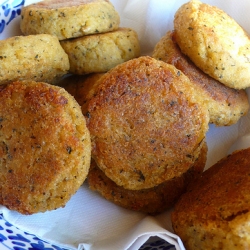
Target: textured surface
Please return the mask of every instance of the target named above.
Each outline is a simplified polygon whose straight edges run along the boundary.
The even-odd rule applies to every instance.
[[[191,60],[181,52],[181,51],[175,40],[174,32],[167,32],[160,40],[156,45],[153,52],[153,57],[168,63],[172,64],[184,73],[193,82],[194,86],[203,98],[204,102],[207,107],[209,111],[210,119],[210,123],[213,123],[218,126],[226,126],[234,124],[244,115],[246,114],[249,108],[248,96],[245,90],[238,90],[228,87],[206,74],[193,64]]]
[[[57,38],[50,35],[40,34],[42,35],[20,36],[11,37],[5,40],[0,40],[0,84],[16,80],[27,80],[31,79],[37,81],[43,81],[53,83],[57,81],[59,77],[60,77],[68,72],[70,66],[68,57],[62,48]]]
[[[185,191],[188,184],[196,179],[202,173],[205,166],[206,160],[207,150],[207,146],[205,143],[198,158],[195,162],[193,166],[180,176],[167,181],[160,184],[159,185],[149,189],[135,190],[127,190],[122,187],[117,185],[104,174],[104,172],[99,169],[94,161],[92,161],[90,170],[88,176],[87,180],[90,188],[98,192],[105,198],[116,204],[125,208],[146,213],[153,215],[165,211],[169,208],[174,205],[177,200]]]
[[[64,41],[61,41],[61,44],[67,54],[68,54],[70,63],[70,72],[74,74],[79,74],[98,73],[105,72],[109,70],[115,66],[121,63],[140,56],[140,46],[138,37],[136,32],[129,28],[119,28],[118,30],[101,34],[92,35]]]
[[[250,183],[250,166],[249,162],[250,154],[250,148],[236,152],[222,159],[216,164],[204,172],[202,176],[195,181],[189,188],[187,192],[180,199],[175,207],[172,217],[173,227],[175,231],[181,238],[187,249],[219,249],[224,249],[228,250],[235,249],[249,249],[250,245],[250,238],[249,234],[250,228],[249,224],[250,216],[250,197],[249,193]]]
[[[149,57],[141,57],[121,64],[112,69],[98,80],[99,85],[88,104],[86,117],[92,140],[92,156],[96,161],[97,165],[104,171],[106,175],[118,185],[128,189],[135,189],[150,188],[174,177],[177,177],[188,170],[199,155],[208,127],[208,112],[201,102],[188,78],[173,66]]]
[[[38,3],[29,5],[23,8],[22,9],[21,17],[22,17],[20,26],[22,31],[25,35],[34,34],[51,34],[57,36],[59,40],[60,40],[92,34],[107,32],[118,29],[120,22],[120,18],[118,13],[114,8],[110,1],[106,0],[80,0],[68,1],[48,0]]]
[[[174,28],[176,32],[176,38],[177,42],[184,54],[187,54],[193,62],[205,72],[227,86],[238,89],[246,88],[250,86],[249,77],[250,79],[250,41],[248,36],[240,26],[229,16],[222,10],[221,10],[216,7],[203,3],[197,0],[191,0],[191,1],[181,6],[175,15],[174,22]]]
[[[6,86],[2,85],[0,91],[0,171],[0,203],[12,210],[16,210],[25,214],[29,214],[51,210],[64,206],[71,196],[78,189],[85,179],[89,169],[91,148],[89,131],[86,127],[85,119],[78,104],[64,89],[43,83],[29,81],[23,82],[15,82]]]

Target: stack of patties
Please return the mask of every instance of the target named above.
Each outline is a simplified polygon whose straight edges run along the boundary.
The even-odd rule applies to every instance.
[[[246,86],[233,85],[237,78],[231,79],[231,85],[218,80],[225,77],[221,73],[219,77],[210,76],[204,67],[198,67],[201,63],[194,64],[188,54],[181,50],[177,42],[179,33],[181,40],[188,41],[182,29],[185,23],[188,32],[194,32],[195,28],[185,20],[177,26],[185,16],[177,11],[175,18],[175,33],[168,32],[155,47],[153,54],[154,59],[149,57],[141,57],[122,64],[114,68],[93,83],[93,88],[88,89],[82,104],[82,110],[86,117],[92,140],[92,162],[88,178],[89,187],[97,191],[105,198],[123,207],[138,211],[154,214],[161,212],[172,206],[185,191],[187,186],[197,178],[203,171],[206,161],[206,155],[207,151],[205,137],[209,122],[220,126],[227,126],[235,123],[249,111],[249,105],[248,98],[245,90]],[[227,60],[223,62],[227,57],[231,58],[233,55],[223,55],[231,52],[219,51],[220,57],[214,63],[214,69],[220,68],[219,63],[226,66]],[[242,55],[243,65],[237,64],[235,59],[236,72],[244,72],[247,66],[247,58],[244,62]],[[237,50],[240,58],[244,45],[235,43],[232,54]],[[248,40],[247,35],[240,28],[236,31],[244,38],[245,47]],[[201,3],[193,0],[190,4],[198,5]],[[216,47],[212,51],[217,54]],[[213,45],[207,45],[210,49]],[[191,34],[190,38],[196,36]],[[198,50],[197,54],[201,54]]]
[[[47,0],[26,6],[22,9],[21,30],[25,35],[38,34],[50,34],[56,36],[60,41],[61,45],[69,57],[70,67],[69,72],[73,74],[84,75],[84,74],[105,72],[120,63],[139,56],[140,54],[140,47],[138,37],[136,32],[130,28],[125,28],[119,27],[120,23],[120,18],[118,13],[110,1],[106,0],[98,0],[84,1],[86,0],[74,1],[64,0],[59,2],[56,0]]]
[[[247,113],[249,109],[249,102],[245,88],[250,86],[250,82],[248,76],[250,68],[249,62],[250,54],[248,51],[250,44],[248,37],[241,28],[222,11],[196,1],[191,1],[179,9],[175,15],[174,24],[175,30],[167,32],[156,45],[153,52],[152,57],[171,64],[183,72],[191,81],[196,89],[200,94],[209,111],[210,118],[210,122],[218,126],[227,126],[237,123],[239,119]],[[198,17],[194,17],[198,12],[203,14]],[[208,10],[212,10],[211,14]],[[231,34],[234,30],[235,34]]]
[[[128,209],[154,214],[161,212],[172,206],[185,190],[188,183],[202,173],[206,162],[207,149],[205,137],[208,129],[209,115],[207,108],[191,82],[182,72],[171,65],[149,57],[143,56],[123,63],[115,67],[108,72],[97,77],[92,75],[81,79],[82,83],[77,83],[87,88],[80,88],[82,96],[78,98],[82,106],[82,111],[86,118],[91,137],[92,149],[92,163],[87,179],[90,188],[98,192],[108,200]],[[76,89],[68,87],[65,88],[73,93]]]
[[[250,42],[249,37],[246,33],[234,20],[218,8],[193,0],[180,7],[175,16],[174,23],[174,33],[167,33],[155,48],[154,55],[157,58],[173,64],[188,76],[206,103],[210,114],[210,121],[218,125],[229,125],[237,122],[241,116],[247,113],[249,105],[245,91],[250,85],[250,66],[249,62],[250,56]],[[175,233],[179,235],[187,249],[249,249],[249,196],[247,191],[249,183],[249,148],[229,155],[207,170],[203,174],[190,184],[186,191],[175,205],[172,215],[172,222]]]
[[[1,103],[0,108],[1,114],[0,123],[0,166],[1,172],[0,203],[8,208],[24,214],[43,212],[65,206],[69,199],[80,187],[85,180],[89,170],[91,155],[91,144],[89,131],[79,103],[63,88],[55,85],[69,73],[84,74],[95,72],[103,72],[120,63],[140,55],[140,50],[138,38],[135,31],[125,28],[119,28],[120,19],[118,14],[111,3],[106,0],[81,1],[55,0],[49,0],[26,6],[22,10],[20,27],[23,35],[9,38],[0,42],[0,51],[1,57],[0,67]]]

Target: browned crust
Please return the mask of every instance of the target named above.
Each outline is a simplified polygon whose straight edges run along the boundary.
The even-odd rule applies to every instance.
[[[249,231],[250,207],[250,197],[249,193],[250,185],[250,170],[249,166],[250,152],[250,148],[237,151],[221,160],[213,166],[204,172],[200,178],[188,188],[188,192],[182,196],[176,205],[172,217],[172,221],[174,230],[182,239],[187,249],[221,249],[221,245],[225,249],[235,249],[236,245],[238,249],[248,249],[250,245]]]
[[[184,73],[193,82],[194,86],[203,98],[208,108],[210,115],[210,122],[215,124],[219,126],[226,126],[231,125],[235,123],[244,115],[248,112],[249,108],[249,104],[247,94],[245,90],[238,90],[228,87],[206,74],[200,69],[185,55],[181,51],[175,40],[175,33],[169,31],[161,39],[157,44],[154,49],[152,56],[157,59],[169,63],[173,65]]]
[[[92,161],[90,170],[88,176],[87,180],[90,188],[95,191],[99,192],[104,198],[122,207],[132,210],[146,213],[151,214],[157,214],[162,212],[166,210],[171,207],[185,190],[187,186],[190,182],[195,180],[203,171],[206,161],[207,151],[207,147],[205,143],[199,156],[192,167],[180,176],[167,181],[159,185],[149,189],[137,190],[127,190],[122,187],[117,185],[111,180],[99,169],[94,161]]]
[[[149,57],[140,57],[117,66],[99,79],[99,85],[92,99],[88,102],[87,123],[92,139],[92,155],[98,165],[110,179],[127,189],[139,189],[152,187],[172,178],[180,175],[190,167],[199,154],[208,126],[208,112],[197,95],[188,78],[173,66]]]
[[[69,199],[78,189],[85,179],[87,175],[90,163],[91,144],[89,132],[86,126],[85,120],[80,107],[74,99],[62,88],[43,83],[28,81],[14,82],[7,85],[1,85],[0,94],[0,171],[0,203],[12,210],[25,214],[29,214],[51,210],[64,206]]]

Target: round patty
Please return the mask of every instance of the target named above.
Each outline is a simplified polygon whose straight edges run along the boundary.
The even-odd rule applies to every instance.
[[[41,34],[42,35],[18,36],[12,37],[5,40],[0,40],[0,84],[1,84],[17,80],[27,80],[42,81],[50,83],[55,83],[59,78],[67,73],[69,69],[69,58],[62,48],[57,38],[51,35]]]
[[[75,37],[80,37],[86,35],[106,32],[118,29],[120,22],[120,18],[118,13],[112,4],[109,0],[73,0],[69,1],[59,0],[47,0],[32,4],[31,4],[23,8],[21,12],[21,19],[20,28],[24,35],[39,34],[49,34],[57,36],[59,40],[62,40]]]
[[[205,249],[224,250],[241,250],[250,248],[249,224],[250,218],[250,196],[249,192],[250,184],[250,148],[237,151],[221,160],[203,173],[195,182],[191,184],[187,191],[176,204],[172,216],[173,229],[181,238],[187,250]]]
[[[244,89],[250,86],[249,77],[250,79],[250,41],[249,37],[237,22],[221,10],[216,7],[203,3],[198,0],[192,0],[181,6],[176,12],[174,20],[174,28],[176,32],[176,40],[182,51],[185,54],[201,69],[212,77],[226,85],[226,86],[238,89]]]
[[[80,75],[92,73],[99,73],[106,72],[115,66],[130,59],[140,56],[140,46],[137,34],[135,31],[129,28],[119,28],[118,30],[101,34],[91,35],[69,40],[61,41],[61,44],[66,53],[68,54],[70,63],[70,72],[74,74],[78,74]]]
[[[194,86],[203,98],[203,99],[206,104],[209,111],[210,119],[210,123],[213,123],[218,126],[226,126],[234,124],[244,115],[248,112],[249,108],[248,96],[245,90],[238,90],[228,87],[206,74],[201,70],[186,56],[182,53],[180,49],[175,40],[175,32],[167,32],[160,40],[156,45],[153,52],[153,57],[159,60],[172,64],[186,75],[187,75],[194,85]]]
[[[44,83],[29,81],[25,81],[21,82],[17,81],[9,84],[0,86],[0,177],[1,184],[0,187],[0,204],[4,205],[8,208],[24,214],[29,214],[51,210],[64,206],[69,199],[79,188],[87,176],[90,164],[91,146],[89,131],[87,130],[85,119],[81,112],[81,108],[71,95],[70,95],[62,88]]]
[[[89,186],[92,190],[96,191],[101,194],[104,198],[120,206],[132,210],[142,212],[150,214],[157,214],[166,210],[175,204],[178,199],[185,191],[188,184],[196,179],[203,171],[206,161],[207,151],[207,147],[205,143],[198,158],[194,163],[195,164],[191,167],[184,173],[180,176],[164,182],[154,187],[148,189],[136,190],[127,190],[122,187],[117,185],[104,174],[104,172],[99,169],[94,161],[92,161],[90,169],[87,180]]]
[[[143,56],[124,63],[117,66],[101,77],[98,81],[98,86],[92,98],[88,101],[86,117],[92,140],[92,156],[102,171],[117,184],[127,189],[141,189],[150,188],[172,178],[180,176],[190,168],[200,153],[208,127],[209,115],[207,109],[203,104],[202,98],[198,95],[192,84],[187,77],[173,66],[147,56]]]

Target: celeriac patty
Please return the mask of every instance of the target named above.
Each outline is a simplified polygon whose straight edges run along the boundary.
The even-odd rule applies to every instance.
[[[98,81],[98,86],[88,103],[86,116],[87,120],[87,125],[90,131],[92,143],[92,156],[101,170],[118,185],[128,189],[136,190],[155,186],[165,181],[181,175],[189,169],[197,158],[203,145],[208,126],[209,117],[208,110],[204,105],[202,99],[197,93],[189,79],[180,71],[171,65],[147,56],[143,56],[120,64],[102,76]]]
[[[198,0],[191,0],[180,7],[175,14],[174,21],[174,29],[176,33],[176,40],[183,53],[187,55],[197,66],[212,77],[229,87],[239,89],[244,89],[250,86],[250,41],[249,37],[239,24],[222,10],[214,6],[201,2]]]
[[[101,34],[97,34],[63,41],[61,41],[61,45],[69,57],[70,65],[70,72],[74,74],[78,74],[80,75],[92,73],[102,73],[106,72],[115,66],[121,63],[140,56],[140,45],[137,33],[133,29],[127,28],[119,28],[118,30]]]
[[[65,53],[58,40],[55,36],[44,34],[39,35],[21,36],[11,37],[0,41],[0,84],[1,84],[17,80],[28,80],[41,81],[55,84],[60,77],[68,73],[70,67],[68,55]]]
[[[26,81],[18,81],[9,84],[0,86],[0,179],[0,203],[10,209],[15,210],[23,214],[30,214],[52,210],[65,206],[70,197],[76,192],[85,180],[89,170],[91,153],[91,147],[89,130],[87,129],[85,119],[81,112],[81,108],[72,96],[67,93],[64,89],[56,86],[40,82]]]
[[[218,126],[228,126],[237,123],[241,117],[248,113],[249,107],[249,103],[247,94],[245,90],[238,90],[228,87],[206,74],[200,69],[185,55],[181,51],[175,40],[175,36],[174,32],[167,32],[160,40],[156,45],[153,52],[153,57],[159,60],[172,64],[186,75],[187,75],[194,85],[197,91],[199,92],[208,108],[210,117],[210,123],[213,123]]]
[[[186,249],[189,250],[211,249],[218,250],[244,250],[250,248],[249,224],[250,216],[250,212],[249,208],[250,200],[249,190],[250,186],[250,169],[249,165],[250,153],[250,148],[237,151],[225,157],[208,169],[189,186],[187,192],[181,196],[180,200],[176,204],[172,216],[172,222],[175,233],[179,235],[183,242]]]
[[[61,40],[93,34],[106,32],[118,29],[120,22],[120,18],[118,13],[112,4],[109,0],[73,0],[69,1],[61,0],[46,0],[23,7],[21,13],[21,19],[20,28],[24,35],[39,34],[49,34],[57,36],[59,40]]]
[[[185,191],[188,185],[196,179],[203,171],[205,166],[207,155],[207,146],[205,142],[204,145],[199,156],[195,162],[193,166],[180,176],[176,178],[171,179],[160,184],[154,187],[148,189],[134,190],[129,190],[117,185],[110,179],[97,167],[96,163],[92,160],[90,169],[87,180],[90,189],[95,191],[99,193],[106,199],[124,208],[132,210],[146,213],[154,215],[165,211],[169,208],[173,206],[179,198]]]

